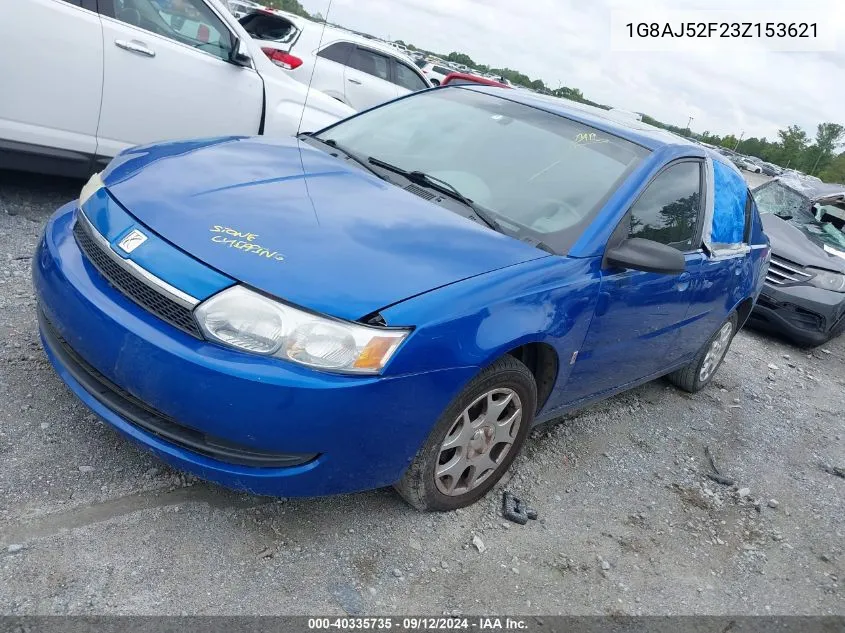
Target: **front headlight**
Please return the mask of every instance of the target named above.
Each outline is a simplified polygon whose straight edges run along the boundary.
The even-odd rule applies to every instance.
[[[808,282],[810,284],[816,287],[837,292],[845,292],[845,275],[820,269],[810,268],[806,270],[814,275]]]
[[[104,184],[100,173],[95,173],[83,187],[78,200],[78,205],[80,208],[100,189],[104,187]]]
[[[241,286],[234,286],[206,300],[194,311],[198,324],[209,339],[242,350],[262,355],[278,357],[316,368],[341,372],[373,374],[379,373],[411,330],[367,326],[320,316],[283,304]]]

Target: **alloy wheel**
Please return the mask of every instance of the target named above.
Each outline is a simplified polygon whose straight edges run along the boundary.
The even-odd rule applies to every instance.
[[[477,398],[458,415],[442,443],[434,475],[437,489],[444,495],[457,496],[464,494],[478,487],[498,469],[513,446],[519,431],[523,416],[523,406],[518,394],[510,388],[497,388],[488,391]]]
[[[708,380],[716,370],[727,351],[730,343],[733,332],[733,323],[729,321],[722,326],[717,335],[711,343],[703,361],[699,374],[699,378],[702,383]]]

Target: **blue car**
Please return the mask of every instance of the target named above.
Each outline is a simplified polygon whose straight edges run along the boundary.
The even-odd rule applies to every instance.
[[[155,144],[126,150],[83,187],[79,200],[62,207],[50,218],[33,260],[43,348],[63,381],[96,414],[174,467],[234,488],[267,495],[314,496],[393,486],[417,509],[448,510],[471,504],[490,490],[515,458],[532,426],[661,376],[694,393],[709,383],[762,288],[770,250],[753,200],[738,170],[720,155],[636,121],[529,93],[478,86],[453,86],[420,92],[364,112],[316,133],[281,140],[235,137]]]

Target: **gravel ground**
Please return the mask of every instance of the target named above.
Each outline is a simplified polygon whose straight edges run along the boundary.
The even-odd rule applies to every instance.
[[[534,432],[507,483],[472,508],[448,514],[424,515],[411,510],[390,490],[321,499],[281,500],[233,493],[173,471],[134,447],[87,411],[56,377],[39,346],[28,260],[45,220],[56,206],[78,194],[81,182],[0,172],[0,503],[0,614],[116,614],[463,613],[508,612],[526,614],[845,614],[845,480],[824,471],[821,464],[845,465],[845,337],[811,352],[753,332],[741,332],[712,386],[692,397],[659,380]],[[499,509],[502,488],[518,494],[539,510],[540,518],[523,527],[502,521]],[[709,480],[705,447],[736,486],[722,486]]]

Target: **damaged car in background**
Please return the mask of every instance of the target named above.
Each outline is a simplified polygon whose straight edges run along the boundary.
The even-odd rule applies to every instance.
[[[845,331],[845,193],[845,185],[834,185],[792,177],[781,177],[768,182],[753,191],[767,233],[771,239],[772,256],[764,287],[749,323],[762,329],[781,333],[800,345],[815,346],[822,344]]]

